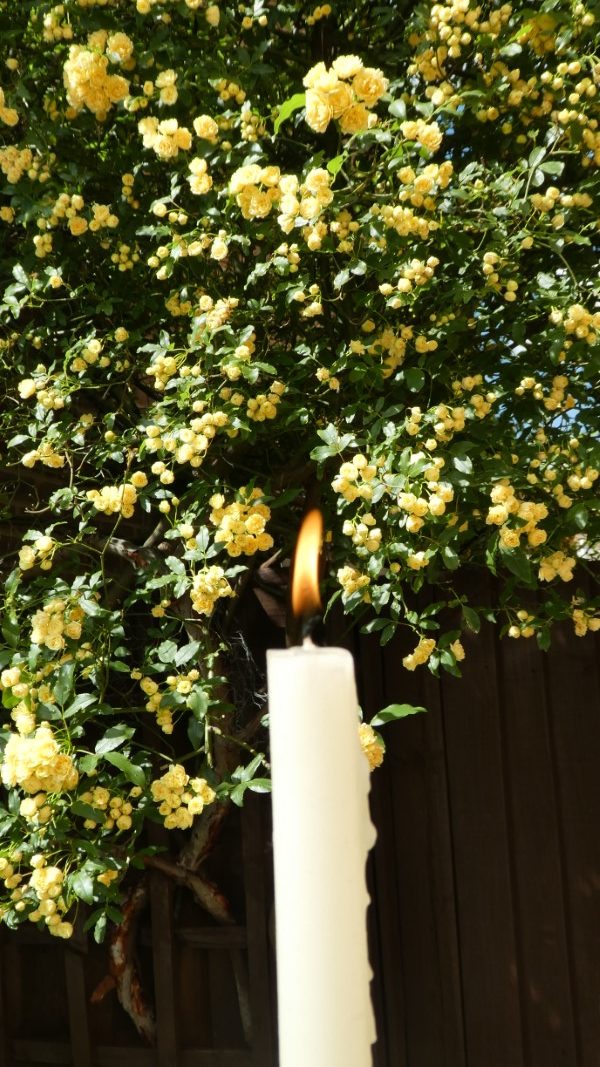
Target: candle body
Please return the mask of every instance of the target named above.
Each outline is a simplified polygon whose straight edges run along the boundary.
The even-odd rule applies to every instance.
[[[366,886],[366,858],[375,838],[368,807],[369,769],[358,738],[357,698],[352,657],[345,649],[306,647],[270,651],[267,658],[273,795],[273,827],[280,1067],[371,1067],[371,1046],[376,1036],[370,993],[371,970],[368,959],[366,916],[369,899]]]

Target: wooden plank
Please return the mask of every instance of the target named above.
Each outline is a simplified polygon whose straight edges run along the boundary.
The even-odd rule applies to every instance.
[[[237,1009],[237,998],[230,956],[221,953],[211,952],[208,956],[208,991],[210,1007],[211,1025],[211,1045],[218,1049],[234,1043],[234,1034],[240,1033],[240,1044],[244,1044]]]
[[[374,1067],[406,1067],[406,1052],[404,1036],[405,1006],[398,901],[397,868],[394,861],[396,846],[392,805],[389,763],[384,762],[384,766],[373,773],[370,802],[373,822],[376,828],[377,837],[369,862],[369,886],[372,902],[368,912],[370,953],[373,972],[372,992],[377,1031],[377,1040],[373,1052]],[[387,702],[384,688],[381,645],[376,637],[364,636],[360,638],[356,660],[359,695],[365,721],[369,721]]]
[[[9,1022],[5,995],[8,976],[8,970],[6,966],[6,951],[5,947],[6,939],[6,932],[3,926],[0,930],[0,1067],[10,1067],[9,1030]]]
[[[268,924],[272,903],[272,860],[264,827],[264,814],[267,803],[267,798],[247,794],[242,812],[243,855],[248,955],[249,990],[252,1031],[252,1043],[253,1063],[258,1067],[271,1067],[276,1061],[275,1014],[271,949]]]
[[[577,1067],[597,1067],[600,1044],[600,837],[599,827],[600,797],[600,685],[598,674],[597,644],[592,637],[576,638],[570,625],[559,629],[545,663],[554,764],[556,770],[562,857],[568,907],[566,917],[574,998],[574,1010],[578,1048]]]
[[[77,952],[73,951],[67,947],[64,954],[67,998],[72,1058],[72,1062],[79,1067],[92,1067],[92,1058],[88,1022],[88,1009],[85,986],[84,956]]]
[[[502,743],[500,733],[494,643],[490,625],[486,625],[476,639],[465,635],[464,644],[467,652],[462,681],[445,675],[442,682],[442,695],[454,861],[464,1010],[466,1061],[474,1067],[522,1067],[524,1061],[518,984],[520,979],[514,928],[509,839],[507,823]],[[475,597],[477,601],[491,596],[489,589],[476,588]]]
[[[532,1063],[544,1067],[561,1067],[579,1062],[575,1034],[565,919],[556,793],[544,687],[542,656],[533,641],[505,639],[499,645],[499,695],[506,759],[506,785],[510,803],[512,852],[516,886],[515,901],[518,937],[522,967],[521,1003],[526,1053]]]
[[[428,672],[421,675],[421,702],[428,710],[422,721],[428,769],[428,804],[430,815],[430,829],[431,891],[435,929],[441,1015],[440,1029],[443,1058],[438,1062],[452,1067],[466,1067],[462,978],[461,974],[452,833],[449,806],[445,735],[442,712],[440,683]]]
[[[233,948],[243,949],[247,946],[246,927],[233,925],[224,927],[176,927],[173,933],[175,943],[188,945],[201,949],[221,950],[228,951]],[[140,942],[147,946],[152,946],[152,936],[151,931],[143,930],[140,936]]]
[[[172,924],[172,886],[167,878],[158,872],[152,871],[150,877],[150,898],[156,1019],[157,1023],[157,1067],[178,1067],[178,1057],[174,989],[174,970]]]
[[[396,642],[385,649],[385,703],[398,702],[428,706],[428,712],[391,725],[384,731],[388,746],[387,762],[392,778],[391,790],[395,827],[398,903],[404,982],[406,1059],[410,1067],[446,1066],[463,1067],[463,1026],[456,942],[456,919],[453,890],[450,837],[445,778],[445,759],[438,685],[423,672],[407,672],[402,665],[403,645]]]
[[[29,1067],[33,1064],[53,1065],[57,1067],[79,1067],[70,1059],[70,1045],[64,1042],[37,1040],[19,1040],[12,1043],[14,1062],[24,1064]],[[191,1048],[183,1050],[180,1054],[179,1067],[252,1067],[253,1061],[250,1052],[235,1049],[211,1050]],[[124,1046],[104,1046],[97,1047],[94,1054],[94,1067],[157,1067],[157,1054],[155,1050]]]

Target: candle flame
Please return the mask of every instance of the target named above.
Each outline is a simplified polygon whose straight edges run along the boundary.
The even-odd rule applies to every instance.
[[[319,588],[319,559],[323,534],[323,519],[320,511],[315,508],[307,513],[302,523],[295,549],[292,584],[292,610],[295,617],[309,617],[318,613],[322,609]]]

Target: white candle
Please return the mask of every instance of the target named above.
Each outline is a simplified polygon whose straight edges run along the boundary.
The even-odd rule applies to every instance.
[[[376,1036],[370,993],[371,970],[368,959],[366,916],[369,899],[366,886],[366,859],[375,838],[368,807],[369,769],[358,737],[357,698],[352,657],[345,649],[305,646],[267,652],[273,799],[273,823],[280,1067],[368,1067],[372,1064],[371,1046]]]

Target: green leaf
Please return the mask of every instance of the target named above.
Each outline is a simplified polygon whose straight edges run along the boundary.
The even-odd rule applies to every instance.
[[[193,641],[178,649],[174,657],[174,665],[178,667],[182,665],[195,657],[199,651],[200,645],[198,641]]]
[[[382,710],[374,716],[370,723],[372,727],[384,725],[389,722],[404,718],[422,712],[426,712],[426,708],[422,706],[414,706],[410,704],[391,704]]]
[[[134,785],[144,787],[146,783],[146,776],[144,770],[139,766],[133,763],[120,752],[111,751],[103,753],[104,759],[110,763],[123,773]]]
[[[176,642],[169,640],[164,640],[158,647],[157,652],[158,658],[162,663],[169,664],[173,663],[175,659],[178,650]]]
[[[528,164],[531,169],[536,168],[541,163],[545,156],[547,150],[542,146],[538,146],[533,148],[528,158]]]
[[[52,688],[56,701],[60,705],[64,705],[73,688],[73,682],[75,666],[75,662],[71,661],[62,665],[59,670],[57,679],[52,684]]]
[[[82,801],[78,800],[71,803],[69,809],[69,814],[74,814],[86,819],[94,821],[101,824],[106,820],[106,812],[94,808],[90,805]]]
[[[264,761],[264,757],[262,753],[258,753],[247,766],[238,766],[232,774],[232,779],[237,782],[247,782],[252,779],[255,773]]]
[[[334,288],[338,289],[347,283],[350,277],[350,273],[348,269],[344,268],[337,273],[334,278],[333,281]]]
[[[464,605],[462,608],[462,615],[467,626],[472,632],[479,633],[481,626],[481,621],[477,612],[468,606]]]
[[[199,688],[195,688],[190,694],[187,700],[187,705],[194,715],[197,720],[203,720],[209,705],[209,696],[205,691]]]
[[[333,177],[337,174],[342,167],[345,160],[345,154],[341,154],[332,158],[327,164],[327,170]]]
[[[522,581],[529,584],[533,581],[533,571],[530,561],[521,549],[507,549],[500,542],[499,547],[500,555],[505,566],[517,577]]]
[[[98,740],[95,746],[95,752],[100,755],[111,751],[117,748],[127,740],[131,738],[135,732],[135,728],[121,723],[108,729],[105,733],[103,737]]]
[[[107,918],[105,914],[101,914],[96,923],[95,923],[93,936],[96,943],[100,944],[103,940],[106,932],[107,922]]]
[[[567,515],[568,519],[580,530],[585,530],[588,524],[589,518],[589,512],[586,506],[582,501],[569,508]]]
[[[460,561],[459,557],[455,550],[448,545],[442,547],[441,553],[443,561],[447,569],[451,570],[455,570],[459,567]]]
[[[277,116],[274,123],[274,133],[277,134],[282,123],[288,119],[294,112],[305,106],[306,101],[306,97],[305,93],[298,93],[290,97],[281,105]]]
[[[95,695],[90,693],[82,693],[77,695],[74,699],[62,713],[65,718],[70,717],[82,710],[93,705],[98,701]]]
[[[75,895],[88,904],[92,904],[94,899],[94,882],[92,876],[88,873],[84,871],[77,871],[70,877],[70,886]]]
[[[452,460],[452,464],[457,471],[462,474],[469,475],[473,473],[473,465],[471,460],[468,455],[453,455]]]
[[[422,389],[425,383],[425,375],[423,371],[418,368],[407,368],[404,372],[404,379],[409,389],[413,392],[417,392]]]
[[[394,117],[404,120],[406,117],[406,104],[401,98],[391,102],[388,108],[389,113]]]
[[[537,273],[536,279],[539,287],[544,290],[548,290],[553,288],[556,284],[556,278],[549,274],[543,272]]]

